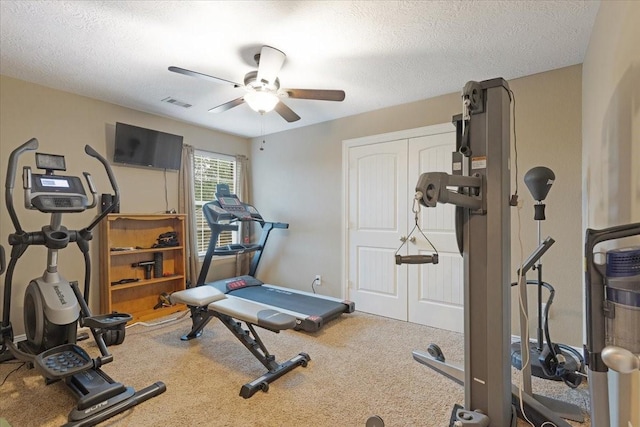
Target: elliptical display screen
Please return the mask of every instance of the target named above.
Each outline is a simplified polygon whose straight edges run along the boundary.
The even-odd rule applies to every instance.
[[[34,179],[33,182],[32,195],[34,196],[43,193],[56,193],[72,195],[79,195],[86,196],[86,194],[79,178],[71,176],[33,174]]]
[[[65,188],[69,188],[69,184],[68,180],[64,179],[56,178],[51,178],[41,177],[40,179],[40,183],[42,187]]]

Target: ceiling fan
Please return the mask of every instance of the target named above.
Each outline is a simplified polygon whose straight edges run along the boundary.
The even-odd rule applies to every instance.
[[[290,98],[314,100],[343,101],[345,97],[345,92],[341,90],[301,89],[288,89],[280,88],[280,82],[277,76],[287,56],[281,51],[269,46],[263,46],[260,52],[253,57],[259,68],[245,75],[243,84],[174,66],[168,67],[169,71],[220,83],[230,84],[237,88],[241,87],[245,89],[245,95],[210,109],[209,112],[220,113],[240,105],[246,102],[253,110],[262,114],[274,110],[288,122],[295,122],[301,118],[283,102],[282,98]]]

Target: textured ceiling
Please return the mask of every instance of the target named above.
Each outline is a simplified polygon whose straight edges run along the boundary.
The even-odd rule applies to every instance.
[[[583,62],[599,2],[593,1],[146,1],[0,1],[0,74],[245,137],[268,134],[458,91],[469,80],[481,80],[496,77],[511,79]],[[281,49],[288,56],[278,76],[284,88],[344,89],[347,98],[342,102],[288,99],[284,102],[302,118],[289,124],[274,112],[261,116],[245,105],[217,114],[207,112],[210,108],[244,95],[243,89],[169,72],[167,68],[174,65],[240,83],[255,66],[253,56],[265,44]],[[169,96],[192,105],[188,110],[162,101]]]

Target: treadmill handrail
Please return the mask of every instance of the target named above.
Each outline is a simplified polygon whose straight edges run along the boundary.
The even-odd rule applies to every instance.
[[[258,243],[252,244],[233,244],[245,246],[244,248],[232,249],[221,249],[225,246],[216,246],[220,235],[224,231],[230,230],[234,231],[238,229],[237,221],[230,224],[212,223],[207,219],[211,232],[208,248],[205,254],[200,272],[195,286],[202,286],[205,282],[214,256],[221,256],[236,255],[240,253],[255,253],[252,259],[249,270],[249,275],[255,276],[260,260],[271,230],[275,228],[282,229],[288,229],[289,224],[280,222],[268,222],[253,220],[262,225],[262,233]]]
[[[247,253],[251,253],[264,248],[258,244],[229,244],[215,247],[214,251],[214,255],[218,256],[233,255]]]

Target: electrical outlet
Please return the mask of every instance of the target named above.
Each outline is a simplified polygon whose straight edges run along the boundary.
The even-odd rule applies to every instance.
[[[315,284],[316,286],[320,286],[322,285],[322,281],[321,274],[320,276],[319,274],[315,276]]]

